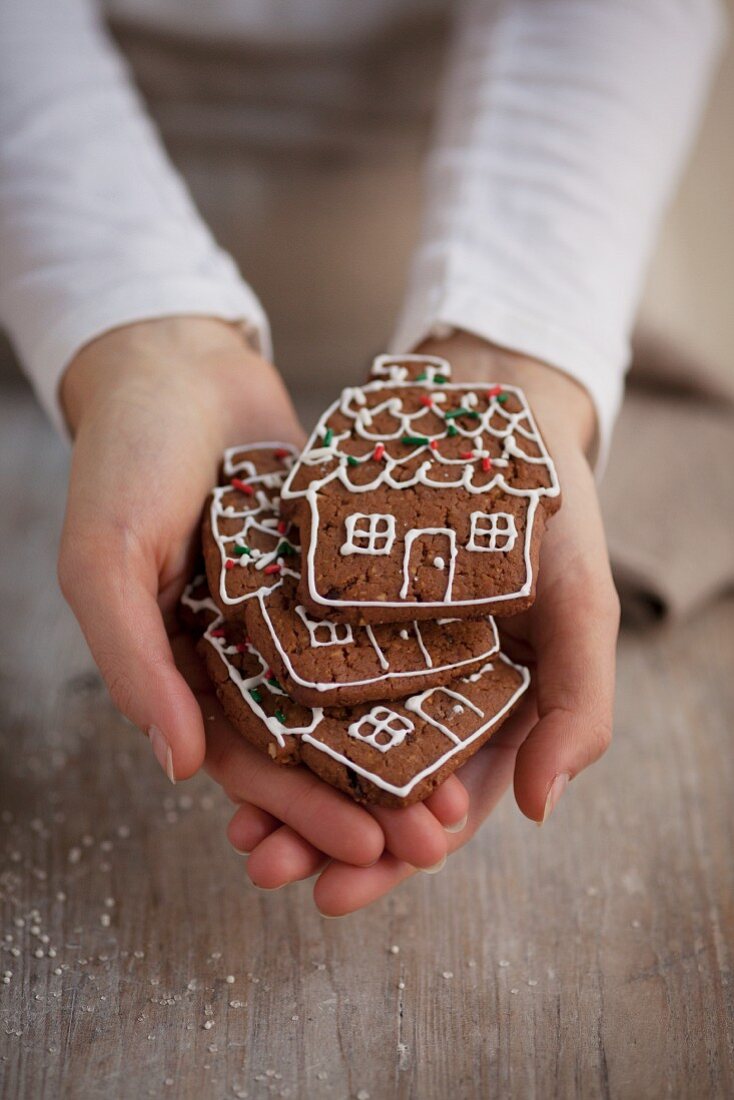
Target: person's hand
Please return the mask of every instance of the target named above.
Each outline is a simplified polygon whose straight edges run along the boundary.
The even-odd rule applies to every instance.
[[[108,333],[86,346],[68,367],[62,383],[62,403],[75,441],[66,515],[59,558],[59,579],[64,593],[78,619],[116,705],[128,719],[147,734],[158,761],[171,780],[189,777],[201,766],[207,750],[209,770],[235,801],[249,800],[265,820],[285,822],[295,842],[315,844],[324,858],[367,865],[379,858],[387,842],[395,853],[415,866],[429,867],[446,855],[444,824],[458,821],[466,812],[467,798],[460,781],[454,780],[426,806],[407,812],[368,812],[303,769],[283,769],[245,744],[224,721],[188,638],[179,635],[175,606],[191,569],[203,506],[225,447],[268,438],[301,444],[304,435],[276,370],[248,347],[236,328],[215,320],[182,318],[131,325]],[[176,664],[168,634],[172,634],[176,656],[201,693],[208,736],[197,698]],[[266,852],[257,859],[266,876],[274,874]]]
[[[619,616],[618,601],[611,577],[595,487],[586,456],[592,442],[594,415],[589,397],[575,382],[544,364],[505,352],[468,335],[460,335],[425,345],[418,350],[450,359],[455,381],[495,381],[519,384],[525,391],[558,470],[563,496],[562,508],[550,521],[542,547],[535,605],[523,615],[497,618],[504,649],[533,667],[533,696],[484,748],[456,773],[469,795],[468,821],[463,829],[448,837],[451,852],[471,838],[513,779],[517,804],[526,815],[540,824],[547,819],[569,781],[606,751],[611,736],[616,641]],[[264,874],[272,887],[303,876],[292,870],[314,872],[324,858],[283,832],[277,821],[262,822],[244,803],[232,818],[228,835],[236,848],[250,852],[248,870],[256,882]],[[343,915],[378,899],[415,870],[388,850],[372,868],[355,868],[334,860],[322,871],[313,891],[316,903],[325,915]]]

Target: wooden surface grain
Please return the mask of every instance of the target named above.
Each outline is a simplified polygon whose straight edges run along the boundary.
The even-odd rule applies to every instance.
[[[323,921],[311,905],[308,884],[268,895],[251,888],[223,835],[229,805],[205,777],[171,789],[141,736],[114,713],[55,580],[55,556],[65,483],[65,455],[23,389],[6,389],[0,414],[0,519],[3,553],[0,575],[0,1092],[6,1100],[46,1098],[231,1097],[422,1098],[467,1097],[569,1098],[726,1097],[733,1096],[734,786],[734,618],[729,601],[683,626],[621,637],[616,742],[604,761],[572,785],[549,825],[540,831],[521,817],[508,795],[479,836],[436,877],[417,876],[387,900],[347,920]]]

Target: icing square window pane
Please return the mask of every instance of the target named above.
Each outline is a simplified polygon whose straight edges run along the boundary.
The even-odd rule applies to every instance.
[[[347,555],[356,553],[372,555],[390,555],[394,544],[396,531],[395,517],[387,514],[374,514],[354,513],[346,518],[346,539],[341,548],[341,555]]]
[[[485,513],[475,512],[471,514],[471,531],[467,549],[472,551],[509,552],[513,549],[517,538],[517,531],[514,517],[511,513],[501,512]]]
[[[354,639],[350,624],[340,624],[329,621],[315,620],[310,617],[303,606],[299,605],[295,608],[297,614],[308,630],[311,648],[352,644]]]
[[[348,731],[349,735],[368,744],[383,753],[403,742],[405,738],[414,728],[414,723],[407,716],[401,715],[384,706],[376,706],[367,714],[363,716],[349,726]]]

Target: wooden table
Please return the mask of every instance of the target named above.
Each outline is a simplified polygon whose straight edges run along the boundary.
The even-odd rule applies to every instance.
[[[734,698],[734,619],[731,602],[708,611],[686,626],[621,637],[616,743],[605,760],[572,786],[549,826],[540,831],[523,819],[508,796],[478,838],[435,877],[417,876],[390,898],[347,920],[323,921],[312,908],[308,884],[271,895],[254,890],[222,835],[229,805],[204,776],[174,790],[167,785],[143,739],[114,713],[55,580],[56,543],[63,506],[66,458],[24,389],[5,389],[0,417],[0,513],[2,526],[0,830],[0,972],[13,972],[0,986],[0,1092],[4,1098],[277,1097],[373,1098],[726,1097],[734,1096],[732,948],[734,937]]]

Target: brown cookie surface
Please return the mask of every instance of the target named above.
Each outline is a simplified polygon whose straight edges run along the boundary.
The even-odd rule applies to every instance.
[[[247,603],[246,622],[250,638],[294,699],[311,706],[337,706],[378,699],[387,700],[399,698],[428,686],[437,686],[477,669],[499,649],[498,633],[491,617],[475,620],[442,620],[434,622],[355,626],[314,619],[298,601],[295,578],[287,577],[282,584]]]
[[[274,674],[246,636],[242,624],[219,618],[208,627],[198,646],[227,717],[246,739],[280,763],[303,763],[329,783],[359,801],[396,806],[407,805],[423,799],[491,736],[514,708],[530,682],[528,672],[499,653],[475,673],[392,703],[367,703],[335,709],[307,708],[291,700]]]
[[[374,623],[436,618],[439,613],[459,617],[516,613],[533,603],[540,543],[546,520],[560,505],[560,491],[555,470],[521,389],[506,384],[452,384],[448,362],[425,357],[379,358],[373,370],[374,380],[362,387],[350,387],[324,414],[281,490],[281,512],[299,527],[302,545],[301,602],[315,618],[328,616],[336,621]]]

